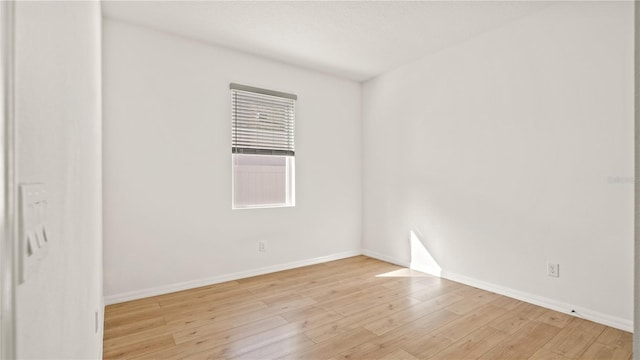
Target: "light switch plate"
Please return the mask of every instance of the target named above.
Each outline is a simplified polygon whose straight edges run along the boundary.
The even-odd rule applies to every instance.
[[[47,215],[47,194],[44,184],[19,184],[19,229],[18,233],[19,239],[20,264],[19,279],[21,284],[26,281],[30,273],[34,271],[38,264],[47,254],[50,240],[46,225]]]

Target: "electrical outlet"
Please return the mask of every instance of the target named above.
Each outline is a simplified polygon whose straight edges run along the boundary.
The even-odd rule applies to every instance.
[[[547,266],[547,275],[550,277],[554,277],[558,278],[559,276],[559,264],[548,263]]]
[[[258,244],[258,248],[259,252],[266,252],[266,242],[264,241],[259,241]]]

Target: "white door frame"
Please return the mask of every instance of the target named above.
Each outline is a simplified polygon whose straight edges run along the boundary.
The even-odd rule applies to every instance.
[[[0,1],[0,81],[2,85],[0,89],[0,97],[3,101],[0,105],[0,160],[1,173],[0,180],[0,359],[16,359],[15,305],[16,273],[15,261],[16,257],[15,234],[15,168],[14,133],[15,129],[14,114],[14,0],[9,1]]]

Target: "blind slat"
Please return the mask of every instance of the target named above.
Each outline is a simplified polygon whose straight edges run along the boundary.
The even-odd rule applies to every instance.
[[[290,122],[285,120],[273,119],[263,119],[254,117],[244,116],[236,116],[236,123],[256,124],[258,122],[262,124],[274,126],[285,127],[291,126]]]
[[[247,96],[246,94],[242,94],[237,90],[235,97],[237,102],[253,106],[267,106],[272,107],[276,109],[286,109],[295,104],[294,100],[287,99],[281,100],[275,97],[266,95],[258,94],[254,96]]]
[[[290,133],[291,128],[285,127],[281,127],[265,125],[249,125],[240,123],[236,123],[236,131],[247,131],[251,132],[254,131],[258,131],[274,133],[279,133],[286,134]]]

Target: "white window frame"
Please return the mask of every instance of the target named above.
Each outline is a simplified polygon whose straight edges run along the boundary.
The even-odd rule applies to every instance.
[[[295,207],[295,158],[294,135],[296,95],[238,84],[230,83],[231,97],[232,167],[232,209],[245,209],[287,207]],[[239,184],[245,184],[245,190],[238,190]],[[278,165],[283,159],[284,165]],[[246,199],[253,196],[253,200]]]

